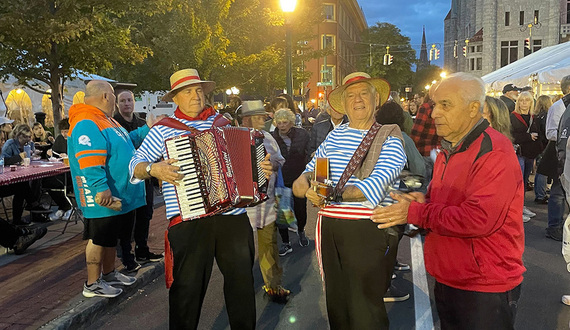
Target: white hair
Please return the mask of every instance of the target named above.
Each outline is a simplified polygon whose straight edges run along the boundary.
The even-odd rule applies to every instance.
[[[485,100],[485,93],[486,91],[484,83],[482,79],[478,77],[468,73],[462,72],[458,72],[450,75],[441,82],[445,82],[451,79],[458,80],[463,83],[459,91],[463,100],[464,100],[467,105],[471,102],[479,102],[480,106],[479,111],[483,114],[483,108]]]

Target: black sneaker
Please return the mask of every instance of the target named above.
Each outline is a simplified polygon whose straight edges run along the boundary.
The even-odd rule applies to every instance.
[[[550,238],[556,241],[562,241],[562,230],[561,228],[557,228],[549,227],[547,228],[546,229],[546,235],[544,235],[548,238]]]
[[[545,198],[535,198],[534,202],[537,204],[541,204],[545,205],[548,204],[548,197],[543,197]]]
[[[293,251],[292,247],[290,243],[284,243],[279,250],[279,254],[280,256],[284,256],[288,254],[293,252]]]
[[[146,253],[148,254],[142,255],[137,255],[136,258],[136,262],[140,264],[145,264],[149,262],[156,262],[160,261],[165,257],[161,254],[157,254],[150,252]]]
[[[398,261],[396,261],[396,264],[394,266],[394,270],[401,271],[406,271],[410,270],[410,266],[408,264],[402,263]]]
[[[128,262],[125,264],[124,265],[124,271],[128,273],[133,273],[138,271],[141,267],[141,265],[140,264],[133,260],[134,261]]]
[[[410,294],[402,292],[393,285],[390,285],[390,286],[387,291],[383,298],[384,302],[400,302],[409,299],[410,295]]]
[[[30,246],[35,242],[43,237],[47,232],[47,228],[42,227],[38,228],[29,231],[29,234],[19,237],[16,242],[14,246],[14,251],[16,255],[20,255],[24,253],[26,249]]]
[[[31,213],[30,217],[32,222],[41,223],[46,223],[51,221],[48,214],[46,213]]]
[[[299,245],[302,247],[307,247],[309,245],[309,241],[307,237],[306,236],[304,231],[300,231],[298,232],[299,240]]]

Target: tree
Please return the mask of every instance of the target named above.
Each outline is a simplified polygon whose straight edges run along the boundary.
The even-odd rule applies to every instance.
[[[425,85],[431,85],[432,81],[437,80],[441,80],[440,75],[442,71],[441,67],[434,65],[430,65],[420,70],[417,70],[413,78],[413,87],[414,93],[417,93],[425,91]]]
[[[152,53],[148,47],[142,47],[131,41],[132,28],[122,19],[126,14],[135,15],[153,15],[169,5],[170,0],[127,0],[123,1],[101,0],[38,0],[34,1],[16,0],[0,0],[0,78],[5,79],[9,76],[15,77],[19,83],[41,93],[47,94],[37,82],[42,82],[48,85],[51,90],[50,96],[54,113],[54,122],[56,129],[62,113],[63,101],[62,95],[65,81],[78,71],[97,73],[111,68],[114,61],[133,63],[139,62]]]
[[[359,53],[362,54],[359,59],[359,69],[368,73],[372,76],[385,78],[390,84],[392,90],[398,90],[408,84],[412,78],[412,72],[411,67],[416,61],[416,57],[415,52],[410,44],[410,38],[402,35],[400,29],[394,25],[389,23],[376,23],[376,25],[368,28],[363,35],[361,48],[359,46]],[[389,52],[393,57],[393,63],[390,65],[384,65],[384,56],[389,46]]]

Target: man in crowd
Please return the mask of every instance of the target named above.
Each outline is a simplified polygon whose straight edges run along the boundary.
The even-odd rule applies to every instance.
[[[130,133],[125,130],[111,117],[115,108],[115,97],[113,87],[106,81],[93,80],[87,84],[85,94],[85,103],[73,105],[69,111],[70,128],[68,138],[68,154],[76,199],[85,219],[84,239],[88,240],[86,248],[87,278],[83,290],[84,297],[117,297],[123,290],[112,285],[132,285],[137,279],[121,274],[115,270],[116,247],[121,227],[133,221],[135,209],[144,205],[144,184],[131,184],[126,170],[136,147],[141,143],[150,127],[145,125]]]
[[[512,329],[524,271],[522,256],[524,249],[524,231],[521,219],[524,196],[522,174],[511,142],[503,135],[489,127],[489,123],[482,118],[485,90],[481,79],[466,73],[456,73],[434,86],[431,92],[435,105],[432,115],[435,121],[438,135],[443,136],[442,149],[435,162],[434,175],[425,198],[422,193],[412,193],[404,195],[391,194],[399,203],[387,207],[375,209],[372,219],[382,229],[401,224],[410,223],[427,230],[424,252],[427,271],[435,278],[435,298],[442,329]]]
[[[552,177],[553,182],[551,187],[550,196],[548,202],[548,219],[546,231],[546,237],[550,238],[557,241],[562,241],[562,227],[564,220],[564,213],[566,205],[565,194],[560,182],[559,175],[562,171],[558,169],[559,165],[558,160],[564,160],[564,155],[558,155],[558,157],[547,160],[552,163],[551,165],[554,169]],[[562,124],[561,119],[567,108],[570,104],[570,76],[565,76],[561,81],[561,89],[564,95],[561,99],[556,102],[549,108],[546,121],[546,137],[550,143],[556,143],[560,136],[559,127]],[[565,154],[565,145],[560,148]]]
[[[503,87],[503,92],[502,90],[503,95],[500,96],[500,99],[506,104],[508,109],[509,109],[509,112],[513,112],[515,109],[515,103],[517,99],[520,92],[520,89],[512,84],[508,84]]]
[[[374,116],[376,108],[387,100],[389,95],[389,85],[384,79],[372,78],[364,72],[354,72],[343,78],[343,84],[329,94],[329,103],[336,112],[348,114],[349,122],[332,131],[319,147],[310,163],[294,183],[293,190],[296,197],[306,197],[316,206],[320,207],[316,243],[316,250],[322,254],[322,268],[325,283],[327,311],[331,329],[389,329],[389,322],[383,299],[389,286],[397,252],[398,236],[383,230],[375,231],[375,224],[369,220],[375,205],[389,205],[394,201],[387,195],[388,187],[395,184],[405,164],[406,159],[401,139],[393,136],[387,136],[381,147],[380,154],[377,160],[373,159],[370,174],[361,176],[351,175],[342,190],[335,197],[336,202],[325,207],[323,198],[314,189],[313,174],[316,158],[328,158],[330,166],[330,180],[337,186],[347,166],[369,130],[378,128]]]
[[[28,247],[41,238],[47,233],[47,228],[41,227],[32,229],[11,225],[5,219],[0,219],[0,245],[6,248],[13,249],[15,254],[19,255],[23,254]]]
[[[160,254],[151,253],[147,244],[149,230],[149,223],[153,216],[154,200],[154,191],[151,179],[145,180],[146,204],[135,211],[135,216],[132,223],[125,225],[120,237],[120,244],[122,252],[122,260],[127,272],[135,272],[141,267],[140,264],[159,261],[164,257]],[[134,111],[134,96],[131,90],[127,90],[120,92],[117,96],[118,110],[113,117],[119,124],[129,132],[131,132],[146,125],[146,121],[140,118]],[[131,237],[134,236],[135,244],[135,257],[131,252]]]
[[[339,126],[344,123],[348,122],[348,117],[344,114],[338,112],[334,110],[329,106],[326,112],[329,116],[325,120],[316,123],[311,130],[310,134],[311,134],[309,142],[307,146],[307,155],[309,158],[307,162],[314,156],[314,153],[319,146],[325,139],[329,133],[331,131]]]
[[[431,156],[440,145],[441,137],[437,136],[434,120],[432,117],[433,105],[433,101],[429,100],[421,105],[418,110],[410,135],[420,153],[424,158],[426,165],[426,184],[428,184],[431,180],[434,162]]]
[[[176,128],[172,125],[156,125],[150,131],[147,137],[132,159],[129,167],[133,183],[152,177],[162,180],[166,206],[166,217],[170,221],[167,237],[170,248],[166,250],[167,271],[167,283],[170,287],[169,296],[169,316],[170,328],[195,329],[198,325],[201,308],[211,274],[214,257],[224,277],[224,295],[231,329],[254,329],[256,321],[255,312],[255,300],[252,269],[254,260],[254,247],[253,232],[245,208],[234,208],[222,214],[205,217],[189,221],[182,221],[174,185],[185,176],[177,171],[181,168],[175,165],[176,159],[170,159],[166,153],[164,143],[166,139],[188,133],[189,126],[199,130],[209,129],[224,117],[206,103],[205,95],[213,91],[215,87],[214,81],[202,81],[196,69],[185,69],[176,72],[170,77],[171,89],[162,99],[166,101],[174,101],[178,107],[170,118],[179,122]],[[268,177],[272,172],[270,160],[266,160],[262,164]]]
[[[286,303],[290,291],[281,287],[283,270],[279,261],[277,235],[275,199],[275,186],[277,174],[274,173],[269,180],[267,192],[268,200],[256,206],[247,208],[247,212],[252,226],[257,229],[259,266],[265,283],[264,289],[271,300],[280,303]],[[243,101],[241,112],[242,118],[242,125],[245,127],[263,130],[267,114],[262,101]],[[264,146],[268,154],[270,154],[270,160],[274,171],[277,171],[279,167],[283,166],[285,160],[281,154],[277,143],[270,133],[263,131],[264,137]]]

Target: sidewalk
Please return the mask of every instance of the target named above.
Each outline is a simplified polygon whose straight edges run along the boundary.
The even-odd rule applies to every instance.
[[[125,300],[140,288],[165,272],[163,262],[145,264],[138,272],[136,284],[126,288],[123,294],[114,299],[100,298],[86,298],[82,296],[83,283],[86,279],[85,252],[86,242],[82,240],[83,222],[70,223],[65,234],[60,234],[65,224],[62,220],[48,224],[47,235],[26,250],[25,254],[16,257],[11,250],[8,254],[4,248],[0,248],[0,329],[36,329],[42,327],[46,329],[66,329],[72,327],[76,328],[84,322],[93,317],[107,305],[120,303]],[[150,224],[148,245],[152,251],[158,253],[164,251],[164,231],[167,225],[164,205],[154,209],[154,216]],[[122,269],[122,263],[117,259],[117,269]]]

